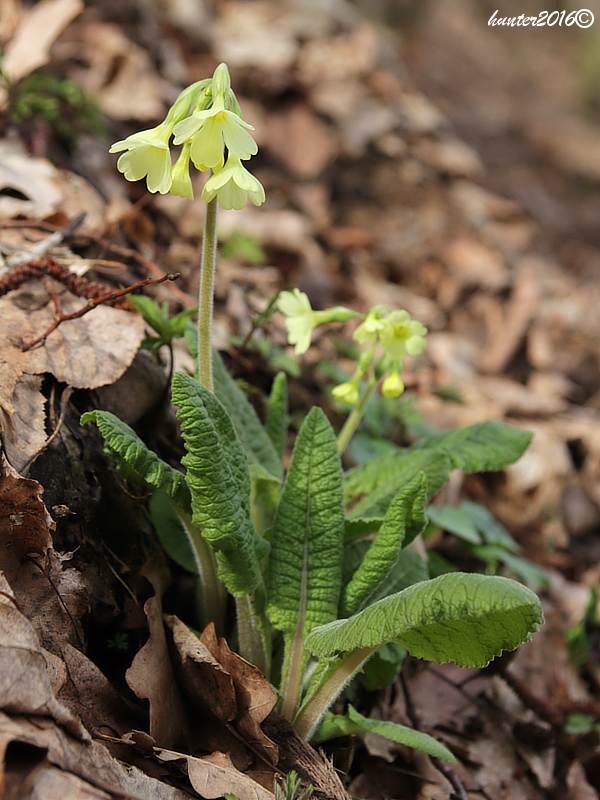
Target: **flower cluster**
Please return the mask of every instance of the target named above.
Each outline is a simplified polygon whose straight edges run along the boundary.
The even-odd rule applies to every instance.
[[[132,135],[112,145],[110,153],[122,153],[116,165],[128,181],[136,181],[145,177],[149,192],[169,193],[193,199],[190,164],[200,171],[212,171],[201,195],[207,204],[216,197],[222,208],[241,209],[249,199],[255,205],[261,205],[265,199],[264,187],[241,163],[257,153],[257,144],[249,132],[253,127],[243,120],[238,102],[231,88],[227,65],[219,64],[212,78],[193,84],[181,93],[169,111],[164,121],[156,127]],[[171,163],[170,142],[172,136],[174,145],[181,145],[181,151],[175,163]]]
[[[284,314],[289,343],[295,346],[296,355],[307,351],[311,342],[313,329],[318,325],[328,322],[343,322],[353,318],[359,318],[363,320],[352,336],[360,345],[370,345],[359,356],[356,368],[351,378],[333,389],[333,396],[355,407],[359,404],[361,383],[375,364],[375,370],[380,376],[386,375],[381,386],[381,392],[385,397],[396,398],[405,391],[401,375],[406,355],[417,356],[425,349],[427,329],[419,322],[412,319],[406,310],[391,310],[385,306],[374,306],[365,316],[340,306],[321,311],[313,311],[308,296],[296,288],[291,292],[280,292],[277,308]],[[376,364],[375,357],[378,347],[383,351]]]

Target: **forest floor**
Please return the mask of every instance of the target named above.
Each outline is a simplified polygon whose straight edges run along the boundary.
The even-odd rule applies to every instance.
[[[146,331],[138,314],[105,305],[62,325],[31,351],[19,346],[43,333],[55,314],[47,296],[62,287],[49,277],[49,261],[31,281],[22,266],[44,256],[113,288],[180,272],[180,278],[144,290],[177,311],[197,304],[203,176],[195,177],[196,201],[147,193],[144,183],[128,184],[116,170],[109,144],[160,121],[182,86],[211,75],[220,60],[228,63],[237,96],[260,146],[254,169],[267,191],[265,206],[220,213],[221,256],[217,276],[215,342],[224,354],[235,355],[234,374],[261,399],[279,367],[290,368],[292,434],[309,406],[319,403],[337,424],[344,412],[330,397],[332,382],[353,366],[328,330],[300,360],[293,360],[279,314],[239,353],[236,346],[279,290],[300,287],[317,309],[340,303],[363,312],[377,303],[405,309],[429,329],[427,350],[404,375],[407,390],[385,425],[374,413],[348,453],[346,467],[360,462],[385,439],[404,444],[415,434],[498,419],[533,432],[533,443],[521,460],[501,474],[455,475],[439,502],[477,501],[489,509],[518,545],[518,556],[499,565],[482,559],[463,539],[441,529],[426,542],[429,551],[468,571],[499,570],[531,584],[543,601],[546,624],[509,662],[477,671],[407,659],[400,679],[384,690],[357,693],[362,713],[420,728],[441,739],[459,760],[452,768],[376,736],[350,737],[327,750],[352,797],[412,800],[590,800],[600,793],[600,621],[595,593],[600,576],[600,3],[586,3],[597,17],[592,27],[499,28],[487,25],[496,6],[476,0],[366,3],[369,18],[347,0],[166,0],[162,3],[52,0],[33,6],[10,0],[0,16],[3,69],[13,86],[0,92],[0,428],[4,453],[0,491],[0,796],[101,798],[272,797],[273,771],[264,776],[231,731],[204,720],[187,751],[180,750],[175,709],[182,686],[169,665],[162,610],[193,625],[193,579],[159,553],[143,490],[117,476],[95,431],[78,425],[81,412],[100,406],[120,416],[167,460],[178,461],[182,447],[168,402],[169,357],[138,350]],[[279,770],[301,769],[312,755],[272,722],[268,733],[285,754]],[[62,310],[73,313],[84,301],[61,289]],[[175,368],[191,368],[187,351],[175,346]],[[501,14],[520,14],[519,3],[505,0]],[[567,638],[583,619],[576,653]],[[527,13],[544,10],[535,0]]]

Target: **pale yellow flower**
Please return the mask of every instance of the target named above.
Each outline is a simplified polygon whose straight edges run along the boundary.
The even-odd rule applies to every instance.
[[[169,192],[172,180],[171,167],[171,157],[168,143],[171,135],[171,127],[162,124],[154,128],[136,133],[112,145],[109,152],[114,153],[125,151],[118,159],[117,167],[127,180],[136,181],[146,177],[147,187],[150,192],[158,192],[162,194]]]
[[[381,392],[384,397],[391,398],[396,398],[404,392],[405,387],[398,371],[392,371],[384,381],[381,388]]]
[[[309,298],[306,294],[296,288],[291,291],[284,291],[280,293],[277,303],[279,309],[286,317],[285,322],[289,344],[295,345],[295,355],[300,355],[306,352],[310,347],[313,329],[317,323],[315,313],[312,309]]]
[[[352,406],[357,407],[359,400],[359,391],[358,386],[355,381],[350,380],[334,387],[332,391],[333,396],[337,399],[347,403]]]
[[[394,361],[402,362],[407,354],[418,355],[422,352],[426,345],[425,337],[427,330],[421,323],[412,320],[407,311],[403,310],[397,310],[390,313],[388,317],[383,320],[385,326],[378,333],[380,342],[390,359]]]
[[[176,196],[187,197],[193,201],[194,196],[189,167],[190,157],[190,148],[187,142],[182,149],[180,155],[172,169],[172,184],[170,189],[170,193]]]
[[[202,194],[204,201],[208,203],[216,196],[221,207],[227,209],[242,209],[248,200],[258,207],[265,201],[265,193],[262,184],[249,172],[242,165],[240,159],[230,152],[225,166],[220,169],[215,169],[213,173],[205,185]]]
[[[369,310],[364,320],[355,331],[353,335],[354,340],[362,344],[372,343],[377,341],[379,333],[386,325],[381,318],[385,313],[388,313],[389,309],[382,306],[377,306]]]
[[[247,130],[254,128],[234,112],[226,109],[223,97],[217,97],[212,108],[198,111],[174,126],[174,144],[180,144],[191,139],[191,158],[197,168],[203,170],[219,168],[224,162],[224,147],[226,146],[229,152],[239,159],[248,159],[258,151],[258,146]]]

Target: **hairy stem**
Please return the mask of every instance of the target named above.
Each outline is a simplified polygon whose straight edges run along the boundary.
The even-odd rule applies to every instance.
[[[326,677],[323,682],[310,699],[301,709],[294,722],[294,726],[298,734],[305,739],[309,739],[316,729],[321,719],[347,684],[373,653],[376,648],[370,647],[364,647],[350,653],[333,672]]]
[[[260,669],[268,679],[270,671],[270,637],[265,623],[259,618],[250,595],[245,595],[236,599],[236,603],[238,630],[239,648],[241,656]]]
[[[202,629],[212,621],[215,626],[218,635],[224,635],[227,597],[224,587],[217,575],[217,567],[213,553],[208,543],[204,540],[198,527],[194,525],[190,517],[178,508],[174,507],[191,544],[199,575],[200,619]]]
[[[201,270],[199,294],[198,327],[198,373],[200,382],[208,389],[213,390],[212,369],[212,335],[213,319],[214,279],[216,267],[217,249],[217,197],[207,203],[206,209],[202,247]]]

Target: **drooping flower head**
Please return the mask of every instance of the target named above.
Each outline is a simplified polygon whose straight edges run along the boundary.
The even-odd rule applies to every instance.
[[[170,192],[176,195],[194,198],[189,170],[190,162],[200,171],[214,170],[203,196],[207,203],[215,197],[224,208],[241,208],[249,200],[259,206],[265,199],[264,187],[240,164],[258,152],[257,144],[249,132],[253,127],[242,119],[240,106],[231,88],[229,73],[226,64],[219,64],[211,78],[192,84],[179,95],[163,122],[155,128],[135,134],[114,144],[110,149],[110,153],[123,152],[116,166],[131,182],[145,177],[149,191],[163,193]],[[182,145],[182,152],[172,166],[169,144],[173,135],[175,145]]]

